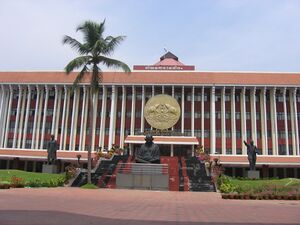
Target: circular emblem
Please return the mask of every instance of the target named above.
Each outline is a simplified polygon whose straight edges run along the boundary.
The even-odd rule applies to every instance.
[[[176,99],[168,95],[162,94],[161,95],[157,95],[149,99],[146,104],[145,107],[144,112],[146,121],[154,128],[162,130],[170,128],[176,124],[180,117],[180,107]]]

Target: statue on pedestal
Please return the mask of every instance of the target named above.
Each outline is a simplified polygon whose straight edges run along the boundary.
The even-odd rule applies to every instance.
[[[158,145],[154,144],[153,141],[153,137],[151,134],[147,134],[145,138],[146,143],[142,145],[140,149],[137,151],[136,156],[136,162],[141,163],[160,163],[160,154]]]
[[[258,154],[258,152],[257,148],[254,144],[253,140],[251,140],[249,145],[248,143],[247,145],[247,143],[245,140],[244,143],[247,147],[247,151],[248,159],[250,166],[250,170],[255,170],[256,160],[256,154]]]
[[[47,163],[48,165],[53,164],[54,164],[57,159],[57,155],[56,153],[58,149],[58,145],[56,140],[54,139],[54,135],[51,135],[51,139],[48,144],[47,151],[48,154],[47,159]]]

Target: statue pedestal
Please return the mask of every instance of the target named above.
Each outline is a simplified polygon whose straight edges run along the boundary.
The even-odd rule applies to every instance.
[[[254,170],[251,170],[247,171],[247,177],[250,179],[259,179],[260,177],[260,171]]]
[[[162,190],[169,190],[169,178],[168,169],[167,165],[161,164],[150,164],[134,163],[125,164],[121,165],[116,177],[116,182],[117,188],[134,189]]]
[[[54,164],[49,165],[47,164],[43,164],[42,169],[42,173],[49,173],[53,174],[54,173],[58,173],[58,170],[57,165],[52,165]]]

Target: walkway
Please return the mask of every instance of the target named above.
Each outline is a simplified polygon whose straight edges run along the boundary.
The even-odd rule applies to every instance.
[[[100,225],[104,224],[111,225],[167,225],[226,224],[300,224],[300,201],[258,200],[222,200],[218,193],[174,192],[137,191],[129,190],[115,190],[109,189],[89,190],[85,190],[77,188],[42,188],[32,189],[26,188],[22,189],[0,190],[0,225]]]

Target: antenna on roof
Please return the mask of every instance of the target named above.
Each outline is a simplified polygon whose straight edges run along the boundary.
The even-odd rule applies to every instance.
[[[167,54],[168,51],[164,46],[164,50]]]

